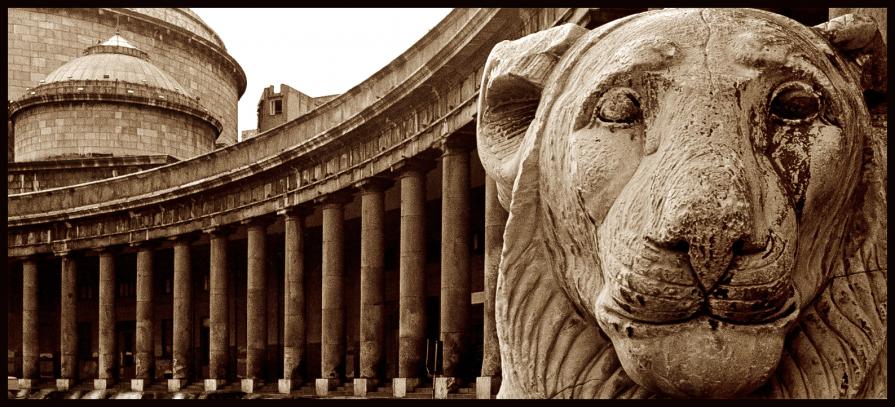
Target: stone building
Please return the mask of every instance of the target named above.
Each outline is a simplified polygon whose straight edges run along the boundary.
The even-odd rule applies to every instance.
[[[9,98],[12,102],[15,154],[34,159],[23,172],[66,167],[48,159],[53,153],[32,144],[16,144],[42,125],[35,116],[46,110],[46,125],[65,125],[67,112],[96,105],[105,112],[105,100],[54,105],[27,102],[30,90],[59,85],[62,97],[76,97],[78,91],[49,73],[79,57],[80,51],[120,29],[120,38],[91,52],[128,53],[145,70],[149,61],[159,69],[153,86],[130,83],[103,87],[104,96],[132,88],[157,99],[139,115],[159,114],[150,122],[191,121],[198,143],[177,153],[144,144],[142,152],[119,162],[120,168],[156,168],[88,183],[23,194],[33,177],[9,178],[7,290],[8,306],[8,373],[20,388],[135,390],[160,396],[226,389],[265,394],[431,397],[434,387],[439,398],[492,397],[500,380],[500,359],[493,316],[497,269],[506,215],[478,157],[475,140],[476,103],[485,61],[494,44],[569,22],[591,28],[646,9],[456,9],[399,57],[344,94],[318,101],[282,84],[279,94],[267,88],[259,103],[259,134],[236,144],[236,102],[245,89],[245,75],[212,30],[186,9],[9,10]],[[84,138],[75,143],[83,167],[90,165],[85,153],[122,154],[120,150]],[[828,10],[776,10],[811,25],[827,20]],[[158,103],[160,92],[182,101],[180,105]],[[102,134],[101,126],[84,134]],[[218,148],[206,144],[215,135]]]
[[[236,104],[245,89],[245,75],[214,32],[191,11],[182,9],[26,9],[8,8],[8,188],[14,194],[92,181],[133,172],[192,157],[236,142]]]

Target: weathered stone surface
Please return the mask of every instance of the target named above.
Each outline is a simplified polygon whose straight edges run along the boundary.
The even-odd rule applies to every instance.
[[[98,334],[99,340],[98,371],[99,381],[94,381],[96,389],[107,389],[117,377],[118,368],[116,351],[115,322],[115,295],[116,291],[115,276],[115,255],[107,250],[102,252],[99,257],[99,321]]]
[[[144,391],[144,385],[148,385],[154,376],[155,358],[153,334],[154,330],[153,323],[153,317],[154,299],[152,250],[148,247],[140,247],[137,254],[136,309],[136,331],[135,378],[131,382],[133,391]]]
[[[862,398],[885,397],[887,282],[885,142],[871,126],[862,91],[874,81],[862,80],[861,69],[874,69],[878,49],[872,21],[846,16],[812,29],[781,16],[758,10],[672,10],[647,12],[588,31],[568,24],[494,47],[483,74],[478,127],[479,154],[488,175],[496,180],[500,201],[509,211],[495,303],[503,376],[499,397],[580,398],[643,397],[656,394],[678,397]]]

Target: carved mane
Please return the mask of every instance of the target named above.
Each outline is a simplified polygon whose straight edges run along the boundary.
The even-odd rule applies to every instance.
[[[563,77],[580,54],[606,34],[638,18],[639,14],[603,26],[585,37],[579,28],[559,27],[535,35],[543,37],[498,45],[486,65],[479,111],[479,148],[487,173],[497,180],[501,202],[509,211],[499,272],[495,308],[504,377],[499,398],[640,398],[656,396],[629,379],[621,365],[609,339],[558,281],[566,267],[564,253],[545,244],[546,233],[567,233],[568,225],[553,218],[543,210],[540,193],[539,155],[544,122],[531,113],[523,126],[510,126],[493,119],[486,101],[493,84],[511,88],[501,81],[523,81],[538,93],[545,83],[564,82]],[[752,395],[756,397],[785,398],[827,398],[886,397],[887,291],[887,207],[885,131],[869,131],[868,124],[863,149],[861,179],[855,181],[853,212],[846,214],[829,230],[806,245],[814,250],[827,250],[826,240],[842,250],[827,253],[820,264],[810,264],[811,269],[827,270],[821,291],[802,311],[796,326],[789,333],[778,368],[766,384]],[[500,65],[511,47],[513,52],[530,52],[521,74]],[[535,104],[539,112],[549,111],[558,93],[552,89],[536,96],[515,98]],[[798,24],[773,14],[755,11],[787,28]],[[533,60],[550,68],[549,74],[534,78]],[[500,132],[502,147],[494,150],[490,137]],[[543,55],[555,55],[555,60],[544,63]],[[543,38],[561,39],[551,43]],[[515,142],[517,149],[505,147]]]

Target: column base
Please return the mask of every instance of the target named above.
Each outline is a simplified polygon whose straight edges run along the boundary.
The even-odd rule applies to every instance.
[[[184,388],[189,384],[186,379],[168,379],[167,384],[168,392],[176,392],[180,391]]]
[[[453,377],[437,377],[435,380],[434,387],[435,399],[446,399],[448,394],[452,391],[455,390],[459,383],[457,378]]]
[[[110,379],[94,379],[93,381],[94,389],[97,390],[105,390],[109,389],[113,387],[115,383],[114,380]]]
[[[401,398],[406,397],[407,393],[412,392],[419,384],[419,378],[393,378],[393,396],[397,398]]]
[[[260,390],[262,384],[261,380],[257,379],[241,379],[241,388],[242,392],[249,394],[255,393]]]
[[[370,378],[354,378],[353,381],[353,386],[354,396],[359,397],[366,397],[367,393],[371,392],[376,390],[378,382],[376,379]]]
[[[226,379],[204,379],[204,387],[206,392],[217,391],[223,388],[226,384]]]
[[[496,394],[499,389],[501,380],[500,381],[500,377],[483,376],[481,377],[477,377],[476,382],[476,393],[477,399],[489,399],[493,398],[493,395]]]
[[[151,380],[147,379],[131,379],[131,391],[142,392],[151,384]]]
[[[56,379],[56,386],[57,390],[62,391],[67,391],[71,389],[74,385],[74,380],[72,379]]]
[[[301,379],[278,379],[278,392],[282,394],[289,394],[293,390],[297,388],[301,385]]]
[[[338,379],[330,379],[318,378],[315,382],[316,395],[320,396],[324,396],[328,395],[329,391],[337,388],[340,383]]]

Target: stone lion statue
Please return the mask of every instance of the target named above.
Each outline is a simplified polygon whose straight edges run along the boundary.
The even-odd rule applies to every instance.
[[[847,15],[811,29],[780,15],[757,10],[656,10],[623,18],[591,31],[569,24],[496,45],[485,66],[479,104],[478,149],[487,173],[496,181],[499,199],[508,212],[495,305],[503,375],[499,398],[722,397],[821,398],[886,397],[887,228],[885,132],[874,137],[863,92],[874,81],[863,72],[885,58],[881,37],[873,20]]]

